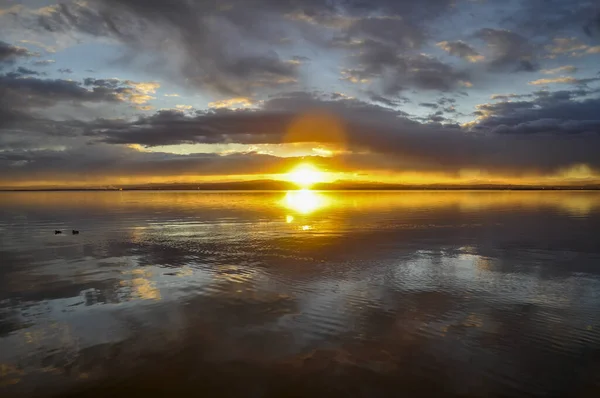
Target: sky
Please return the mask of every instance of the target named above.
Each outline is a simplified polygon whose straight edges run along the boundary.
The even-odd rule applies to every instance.
[[[584,0],[258,0],[77,0],[57,3],[45,0],[0,0],[0,187],[89,186],[117,186],[146,183],[282,179],[299,164],[310,164],[326,173],[327,179],[423,184],[436,183],[465,183],[583,184],[600,182],[600,3]]]

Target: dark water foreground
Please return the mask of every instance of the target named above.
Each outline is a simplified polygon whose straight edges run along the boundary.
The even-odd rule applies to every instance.
[[[0,397],[242,396],[246,397],[315,396],[459,396],[463,397],[528,396],[600,397],[600,192],[350,192],[233,193],[169,192],[0,193]],[[70,235],[71,228],[81,230],[81,235]],[[68,232],[54,236],[55,228]]]

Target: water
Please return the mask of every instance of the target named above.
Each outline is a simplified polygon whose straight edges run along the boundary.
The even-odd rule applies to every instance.
[[[235,396],[268,397],[293,396],[553,396],[600,397],[600,192],[297,192],[68,192],[0,193],[0,397],[39,396]]]

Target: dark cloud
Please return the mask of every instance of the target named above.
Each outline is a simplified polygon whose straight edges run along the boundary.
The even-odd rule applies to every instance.
[[[214,154],[200,154],[182,155],[141,152],[124,147],[94,145],[90,146],[71,148],[65,151],[41,150],[14,151],[0,154],[0,178],[5,181],[34,176],[35,178],[52,180],[58,176],[65,179],[86,178],[89,173],[94,177],[113,177],[125,174],[132,176],[217,175],[237,174],[243,169],[246,174],[277,173],[283,168],[289,168],[298,163],[298,158],[282,158],[254,153],[236,154],[225,156]]]
[[[314,164],[327,169],[370,170],[377,169],[427,171],[457,173],[466,168],[509,174],[529,172],[551,173],[574,164],[585,163],[594,168],[600,167],[597,149],[600,144],[600,137],[597,133],[600,123],[597,117],[598,99],[579,100],[584,94],[578,91],[553,93],[542,91],[533,94],[531,101],[504,102],[479,105],[478,110],[479,120],[467,130],[447,122],[442,109],[419,122],[411,119],[404,112],[344,97],[333,100],[327,95],[299,92],[271,98],[258,109],[200,111],[193,114],[164,110],[132,121],[127,119],[100,119],[90,122],[65,121],[47,125],[39,119],[34,129],[48,137],[52,134],[71,131],[69,139],[76,143],[65,150],[40,149],[40,135],[15,139],[10,148],[0,140],[0,144],[5,148],[0,157],[0,172],[4,181],[13,180],[54,178],[77,179],[119,176],[167,176],[278,172],[291,166],[299,160],[247,153],[224,156],[216,154],[179,155],[139,151],[128,148],[122,144],[138,144],[144,146],[174,145],[184,143],[224,144],[230,143],[253,144],[292,142],[314,142],[340,144],[340,138],[321,133],[317,124],[307,130],[305,135],[287,135],[292,125],[308,115],[324,115],[328,124],[337,123],[344,132],[344,145],[354,153],[347,155],[313,159]]]
[[[114,85],[109,85],[110,80],[91,81],[87,80],[84,85],[76,81],[60,79],[46,79],[34,76],[39,73],[20,66],[16,71],[0,75],[0,136],[8,137],[12,131],[26,132],[41,142],[44,142],[43,135],[55,136],[60,135],[69,136],[75,131],[82,130],[85,123],[72,118],[71,113],[80,117],[89,110],[90,117],[95,117],[93,112],[94,104],[106,104],[113,105],[122,104],[126,107],[135,107],[145,104],[150,98],[149,93],[156,89],[156,84],[151,82],[142,83],[117,80]],[[57,106],[68,106],[73,112],[61,112],[57,119],[71,119],[62,123],[50,119],[42,114]],[[7,143],[0,139],[0,146]],[[8,132],[1,129],[11,128]]]
[[[476,128],[490,131],[494,133],[513,134],[552,134],[559,135],[592,134],[597,136],[600,129],[600,118],[595,110],[600,106],[600,99],[595,98],[580,100],[575,99],[588,96],[594,92],[588,90],[581,89],[570,91],[566,90],[554,92],[542,91],[535,92],[530,101],[521,101],[503,102],[479,105],[477,114],[482,117]],[[590,143],[597,139],[591,138]]]
[[[398,49],[417,49],[423,45],[428,36],[428,27],[423,23],[454,10],[452,0],[427,0],[417,3],[407,0],[376,0],[369,2],[361,0],[316,0],[294,1],[258,0],[248,1],[234,0],[225,5],[215,1],[174,1],[166,4],[157,0],[146,1],[134,0],[98,0],[93,2],[62,4],[44,13],[39,19],[39,25],[50,32],[78,31],[95,37],[106,36],[114,38],[130,46],[132,51],[127,54],[129,60],[138,52],[152,53],[156,60],[153,65],[183,85],[200,87],[228,95],[247,95],[256,91],[277,89],[300,80],[302,76],[299,66],[305,59],[292,58],[288,60],[275,50],[285,38],[290,43],[302,36],[314,43],[327,42],[322,38],[332,35],[325,29],[333,29],[342,40],[373,40],[381,44],[387,43]]]
[[[486,28],[478,31],[474,36],[482,40],[487,44],[492,56],[489,64],[492,70],[501,71],[521,71],[530,72],[538,69],[534,46],[524,37],[514,32],[506,30]]]
[[[434,109],[436,109],[440,106],[438,104],[434,103],[420,103],[419,106],[426,107]]]
[[[452,98],[445,97],[441,97],[437,102],[438,104],[443,106],[455,104],[457,102],[456,99]]]
[[[71,69],[67,68],[61,68],[57,70],[59,73],[64,74],[71,74],[74,72]]]
[[[121,80],[116,78],[106,79],[85,78],[83,82],[85,86],[94,86],[107,88],[116,89],[121,84]]]
[[[446,118],[436,113],[437,114],[433,114],[428,117],[427,120],[433,123],[441,123],[447,120]]]
[[[361,43],[360,51],[353,57],[356,67],[343,70],[343,79],[355,83],[369,83],[373,82],[375,87],[379,87],[381,93],[387,96],[396,95],[402,91],[411,88],[416,88],[426,90],[440,90],[445,91],[455,88],[469,80],[468,72],[457,70],[451,66],[433,57],[422,54],[408,55],[397,51],[394,47],[369,40]]]
[[[162,73],[171,73],[174,69],[181,74],[172,76],[187,86],[193,85],[228,95],[244,95],[261,88],[278,87],[295,82],[298,78],[298,59],[283,60],[278,53],[258,44],[271,41],[278,28],[271,23],[282,20],[268,17],[274,12],[261,8],[261,1],[250,7],[245,3],[234,4],[230,9],[215,2],[197,2],[177,1],[166,4],[159,1],[116,0],[103,0],[86,5],[80,4],[61,5],[40,19],[41,26],[50,31],[76,30],[96,36],[108,36],[113,37],[132,47],[131,56],[138,51],[148,51],[158,57],[157,65],[162,65]],[[249,42],[256,41],[256,45],[243,45],[245,41]],[[325,6],[325,2],[316,2],[318,6]]]
[[[10,78],[15,78],[25,76],[37,76],[41,75],[41,73],[24,67],[18,67],[16,71],[10,72],[5,75],[9,77]]]
[[[78,82],[74,81],[58,79],[20,78],[18,76],[6,75],[0,75],[0,107],[11,108],[20,108],[49,107],[55,105],[59,102],[68,101],[85,102],[120,101],[115,92],[101,87],[95,87],[91,90],[82,87]]]
[[[398,100],[394,99],[390,99],[376,94],[372,94],[368,97],[371,101],[379,103],[389,107],[397,107],[404,103],[405,101]]]
[[[0,68],[4,64],[13,64],[19,58],[26,58],[35,56],[39,56],[39,54],[31,52],[25,48],[16,46],[10,44],[0,40]]]
[[[402,160],[398,167],[417,169],[452,171],[464,168],[476,168],[508,172],[537,171],[549,172],[577,163],[587,163],[597,168],[600,164],[593,145],[600,144],[600,137],[586,134],[598,120],[594,112],[599,104],[598,100],[542,100],[543,96],[538,94],[538,100],[479,105],[480,121],[468,132],[455,125],[441,126],[438,122],[446,121],[441,112],[431,115],[428,120],[436,123],[421,123],[407,119],[404,113],[350,99],[332,101],[308,95],[294,95],[268,100],[260,110],[222,110],[218,112],[202,112],[193,117],[172,111],[161,111],[152,116],[108,128],[100,124],[88,130],[88,135],[106,143],[117,144],[138,144],[151,146],[184,143],[237,143],[246,144],[277,143],[284,142],[289,126],[301,115],[316,109],[334,116],[344,128],[349,147],[355,150],[364,150]],[[563,120],[559,127],[548,129],[549,124],[543,122],[549,114],[555,120]],[[295,136],[294,141],[314,141],[315,135]],[[529,122],[528,131],[518,131],[517,126]],[[508,134],[506,126],[515,127],[514,134]],[[321,136],[320,142],[328,143],[328,136]],[[517,135],[522,132],[528,135]]]

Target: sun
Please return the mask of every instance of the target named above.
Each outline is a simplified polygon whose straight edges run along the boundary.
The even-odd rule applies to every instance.
[[[287,174],[285,179],[296,184],[300,187],[306,189],[317,183],[326,181],[325,174],[317,169],[317,168],[310,164],[303,164],[298,166]]]

